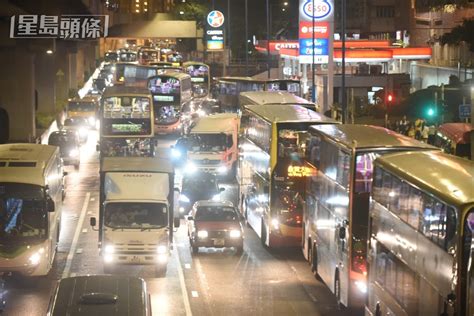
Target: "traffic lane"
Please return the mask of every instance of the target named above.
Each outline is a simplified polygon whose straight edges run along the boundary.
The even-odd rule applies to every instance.
[[[184,270],[188,282],[198,282],[196,291],[199,298],[191,299],[191,306],[194,314],[219,315],[292,315],[297,314],[320,315],[351,315],[347,312],[338,310],[335,298],[326,286],[314,278],[299,249],[289,250],[269,251],[262,246],[258,237],[251,229],[245,228],[244,254],[238,256],[234,249],[200,248],[199,254],[191,254],[188,238],[182,230],[178,236],[178,240],[185,246],[179,250],[181,261],[185,262],[191,259],[190,268]]]
[[[7,304],[3,315],[45,315],[48,305],[50,297],[56,283],[62,277],[73,236],[86,195],[94,186],[98,187],[96,178],[98,173],[97,154],[95,151],[95,143],[97,132],[91,130],[89,134],[88,142],[81,147],[81,165],[79,170],[75,170],[73,166],[66,166],[65,169],[68,173],[65,179],[66,195],[63,205],[61,223],[61,229],[58,248],[53,267],[48,276],[30,278],[17,275],[11,275],[6,277],[6,298]]]

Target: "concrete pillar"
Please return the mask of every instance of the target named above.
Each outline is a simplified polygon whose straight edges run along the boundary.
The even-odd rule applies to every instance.
[[[34,99],[35,76],[34,57],[32,53],[28,52],[27,48],[21,45],[14,47],[0,49],[0,60],[2,60],[2,76],[0,76],[0,105],[7,110],[10,120],[10,142],[26,142],[33,141],[36,136],[35,123],[35,97]]]
[[[37,112],[54,114],[56,111],[56,94],[55,87],[56,75],[55,59],[55,55],[57,52],[49,55],[49,54],[38,52],[35,59],[35,75],[36,87],[38,99],[38,107]]]

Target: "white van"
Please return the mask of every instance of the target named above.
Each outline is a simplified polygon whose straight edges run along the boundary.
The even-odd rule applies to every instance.
[[[0,210],[3,215],[0,219],[0,242],[3,246],[0,252],[0,272],[17,272],[27,276],[36,276],[47,275],[52,267],[59,239],[61,218],[62,200],[64,196],[63,174],[63,166],[58,147],[54,146],[35,144],[6,144],[0,146]]]

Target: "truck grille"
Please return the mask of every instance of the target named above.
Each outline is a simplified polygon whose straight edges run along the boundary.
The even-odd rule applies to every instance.
[[[192,161],[197,165],[217,165],[221,163],[221,161],[219,160],[201,159],[203,160],[196,159]]]

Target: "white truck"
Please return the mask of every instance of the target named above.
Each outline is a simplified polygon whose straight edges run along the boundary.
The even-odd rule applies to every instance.
[[[238,137],[240,121],[238,114],[230,113],[221,113],[202,117],[191,130],[189,134],[189,142],[187,155],[188,161],[185,171],[191,172],[197,170],[213,173],[231,178],[235,178],[238,158]]]
[[[174,188],[174,170],[170,161],[165,159],[146,157],[110,157],[102,159],[100,174],[100,208],[98,221],[99,241],[99,249],[104,262],[104,273],[110,273],[115,265],[155,265],[157,276],[165,276],[167,263],[171,251],[173,238],[173,226],[179,227],[179,218],[174,218],[174,209],[177,192]],[[93,228],[97,225],[96,217],[91,217],[90,223]]]

